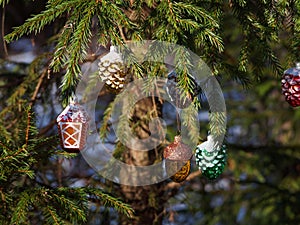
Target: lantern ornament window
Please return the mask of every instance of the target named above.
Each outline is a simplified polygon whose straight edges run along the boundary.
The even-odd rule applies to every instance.
[[[285,97],[285,99],[292,107],[296,107],[300,106],[300,62],[296,63],[296,67],[290,68],[285,71],[282,77],[281,83],[282,87],[282,92]]]
[[[60,140],[62,148],[70,152],[78,152],[85,147],[88,129],[89,116],[83,107],[79,103],[75,101],[71,101],[71,102],[62,112],[57,118],[57,122],[59,133]]]

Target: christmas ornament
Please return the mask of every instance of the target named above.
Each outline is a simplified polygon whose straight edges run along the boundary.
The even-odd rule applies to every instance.
[[[124,64],[120,53],[118,53],[115,46],[111,46],[110,48],[110,52],[106,55],[102,57],[98,65],[99,74],[100,78],[105,84],[108,90],[112,91],[114,93],[119,93],[123,88],[126,82],[126,73]]]
[[[77,152],[83,149],[85,145],[88,129],[88,124],[89,118],[86,112],[83,107],[76,102],[72,101],[62,112],[57,118],[57,122],[59,133],[62,148],[70,152]]]
[[[195,154],[196,162],[197,165],[202,172],[202,175],[208,179],[211,180],[218,178],[223,171],[226,164],[227,155],[226,150],[226,146],[224,145],[220,145],[217,143],[213,143],[212,137],[208,136],[208,141],[204,142],[197,146]]]
[[[181,141],[181,137],[179,135],[174,137],[174,142],[167,146],[164,150],[163,155],[165,159],[166,171],[167,173],[174,182],[178,182],[179,183],[185,180],[188,175],[189,175],[191,164],[190,160],[192,156],[192,152],[190,148],[185,144]]]
[[[292,68],[290,68],[284,72],[281,82],[282,88],[282,92],[285,97],[286,101],[293,107],[295,107],[300,106],[300,63],[296,63],[296,67]]]

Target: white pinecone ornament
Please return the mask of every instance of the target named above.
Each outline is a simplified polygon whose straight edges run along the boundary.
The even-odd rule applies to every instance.
[[[208,140],[204,142],[197,146],[195,154],[196,161],[197,167],[202,171],[202,175],[208,179],[211,180],[217,179],[222,173],[224,170],[226,163],[227,158],[226,145],[222,144],[214,143],[213,139],[209,136],[208,135]]]
[[[119,93],[123,88],[126,82],[126,69],[125,67],[120,53],[118,53],[115,46],[111,46],[110,48],[110,52],[106,55],[102,57],[98,65],[99,75],[102,82],[105,82],[105,86],[106,86],[108,90],[112,91],[114,93]]]

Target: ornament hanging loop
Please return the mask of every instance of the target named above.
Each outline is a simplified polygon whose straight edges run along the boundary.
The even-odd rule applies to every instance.
[[[69,98],[69,103],[72,105],[74,105],[78,103],[79,101],[78,102],[78,98],[75,94],[73,95]]]

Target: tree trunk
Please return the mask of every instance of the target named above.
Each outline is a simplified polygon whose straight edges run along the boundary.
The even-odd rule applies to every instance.
[[[145,186],[134,186],[120,185],[121,195],[126,202],[132,206],[135,211],[134,217],[129,219],[125,216],[120,216],[120,225],[145,225],[162,224],[164,208],[163,196],[164,194],[164,182],[154,184]],[[148,124],[149,118],[147,117],[160,117],[162,106],[158,99],[148,97],[141,100],[135,106],[131,117],[133,133],[140,139],[149,137],[150,133]],[[123,153],[123,158],[124,162],[130,165],[143,166],[152,165],[157,160],[161,160],[162,156],[162,147],[157,147],[159,148],[148,151],[139,151],[127,148]],[[122,175],[131,180],[133,175],[128,171],[121,171]],[[136,177],[132,179],[145,179],[148,175],[149,171],[145,171],[145,176]]]

